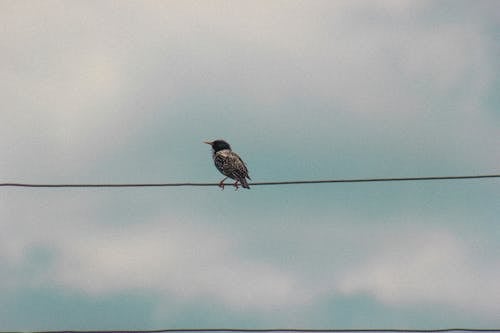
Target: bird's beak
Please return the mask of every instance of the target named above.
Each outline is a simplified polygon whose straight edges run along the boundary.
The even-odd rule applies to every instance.
[[[213,144],[213,142],[207,141],[203,141],[203,143],[211,145]]]

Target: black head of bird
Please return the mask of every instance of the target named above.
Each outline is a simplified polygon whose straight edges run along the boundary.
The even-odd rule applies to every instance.
[[[218,139],[219,140],[209,141],[204,141],[204,143],[211,145],[213,150],[215,153],[222,150],[227,150],[225,149],[231,150],[231,148],[229,144],[226,141]]]
[[[238,190],[238,183],[240,183],[242,187],[249,189],[249,186],[246,179],[250,179],[247,168],[244,162],[236,153],[232,151],[230,145],[226,141],[218,139],[214,141],[204,141],[204,143],[211,145],[213,150],[213,159],[216,167],[225,177],[218,185],[224,190],[224,182],[228,177],[235,180],[234,186]]]

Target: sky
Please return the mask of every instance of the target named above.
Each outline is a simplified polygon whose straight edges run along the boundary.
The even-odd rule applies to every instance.
[[[222,178],[213,165],[210,148],[203,140],[226,139],[245,161],[253,181],[500,174],[500,2],[483,0],[219,1],[10,1],[0,1],[0,182],[63,183],[219,182]],[[500,327],[500,179],[417,182],[255,186],[249,190],[217,187],[62,189],[0,188],[0,330],[71,330],[239,327],[377,328]]]

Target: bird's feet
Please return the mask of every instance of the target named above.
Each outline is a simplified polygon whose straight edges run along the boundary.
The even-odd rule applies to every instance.
[[[238,181],[235,181],[234,185],[235,189],[235,191],[237,191],[239,187],[238,185]]]
[[[222,179],[218,185],[221,189],[222,190],[224,190],[224,186],[225,186],[224,182],[227,178],[228,177],[224,178],[223,181]]]

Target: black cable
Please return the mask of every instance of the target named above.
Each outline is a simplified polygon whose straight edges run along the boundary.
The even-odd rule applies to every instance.
[[[199,329],[169,329],[147,330],[91,330],[87,331],[83,330],[49,331],[36,331],[31,333],[96,333],[100,332],[105,333],[173,333],[200,332],[225,332],[248,333],[262,333],[283,332],[306,333],[361,333],[365,332],[370,333],[392,332],[411,333],[432,333],[455,332],[500,332],[500,329],[474,328],[453,328],[431,329],[395,329],[391,328],[387,329],[300,329],[296,328],[280,329],[249,329],[227,328],[201,328]]]
[[[335,183],[352,183],[375,182],[417,181],[451,180],[477,179],[496,178],[500,178],[500,174],[488,174],[486,175],[458,176],[441,176],[419,177],[406,177],[398,178],[394,177],[388,178],[373,178],[351,179],[310,180],[282,181],[258,182],[248,183],[252,186],[271,185],[287,185],[310,184]],[[6,183],[0,183],[0,187],[17,187],[40,188],[102,188],[135,187],[159,187],[204,186],[218,186],[219,183],[204,183],[193,182],[171,183],[133,183],[99,184],[45,184],[8,182]],[[228,186],[233,185],[230,183],[224,185]]]

